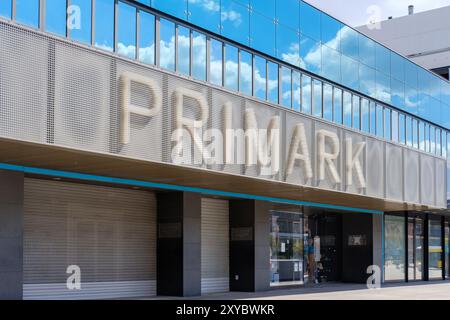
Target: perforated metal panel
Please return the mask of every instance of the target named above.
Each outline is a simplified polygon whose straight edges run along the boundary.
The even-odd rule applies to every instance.
[[[202,294],[208,293],[229,292],[229,208],[228,201],[216,199],[202,198],[201,229],[201,290]]]
[[[385,156],[384,149],[384,145],[381,141],[369,138],[367,140],[367,160],[371,167],[366,170],[367,174],[366,176],[367,184],[367,195],[379,198],[384,198],[384,192],[385,188],[384,183],[385,181],[384,176]]]
[[[26,178],[25,182],[24,217],[24,299],[60,299],[113,298],[152,296],[156,294],[156,200],[154,194],[149,192]],[[69,265],[78,265],[81,271],[81,290],[68,290],[66,286],[68,275],[66,271]]]
[[[428,205],[435,205],[435,174],[434,161],[433,157],[422,154],[420,157],[421,175],[420,173],[421,181],[420,185],[421,189],[421,202]]]
[[[403,201],[403,159],[402,148],[400,147],[389,144],[387,144],[386,153],[386,197],[392,200]]]
[[[420,184],[419,180],[420,176],[419,159],[419,154],[410,150],[405,150],[404,157],[404,180],[405,186],[409,186],[405,190],[405,201],[409,203],[420,203],[420,187],[419,189]]]

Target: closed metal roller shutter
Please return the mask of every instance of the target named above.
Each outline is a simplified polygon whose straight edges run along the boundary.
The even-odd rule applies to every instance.
[[[228,201],[222,200],[203,198],[202,201],[201,224],[201,288],[202,294],[208,293],[229,292],[229,206]]]
[[[156,295],[156,198],[152,192],[26,178],[25,183],[24,216],[24,299],[83,299],[145,297]],[[81,270],[81,290],[68,290],[66,284],[69,275],[66,271],[69,265],[78,265]]]

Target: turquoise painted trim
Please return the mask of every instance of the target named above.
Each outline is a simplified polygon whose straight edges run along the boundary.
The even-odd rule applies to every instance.
[[[267,197],[238,193],[214,190],[200,188],[190,187],[144,181],[119,178],[110,177],[88,174],[64,171],[45,169],[0,163],[0,169],[4,170],[24,172],[24,173],[35,174],[66,178],[82,180],[102,182],[143,187],[148,188],[154,188],[188,192],[200,193],[209,195],[248,199],[255,200],[275,202],[290,204],[307,206],[319,208],[339,210],[353,212],[373,214],[383,214],[382,211],[364,209],[342,206],[337,206],[317,203]]]

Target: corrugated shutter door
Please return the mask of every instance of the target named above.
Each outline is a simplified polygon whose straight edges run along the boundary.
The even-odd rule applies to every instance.
[[[27,178],[25,182],[24,217],[24,299],[85,299],[143,297],[156,295],[156,197],[151,192]],[[69,276],[66,272],[69,265],[78,265],[81,270],[81,290],[67,290],[66,282]]]
[[[202,201],[201,226],[201,288],[202,294],[208,293],[229,292],[229,206],[228,201],[215,199],[203,198]]]

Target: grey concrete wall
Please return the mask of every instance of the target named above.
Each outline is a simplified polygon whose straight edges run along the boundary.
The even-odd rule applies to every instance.
[[[23,173],[4,171],[0,171],[0,299],[11,299],[20,300],[23,296],[23,210],[24,188],[24,177]]]
[[[269,217],[270,203],[261,201],[255,201],[255,224],[254,229],[255,237],[254,241],[255,251],[255,292],[270,290],[270,245],[269,236],[270,232]]]

